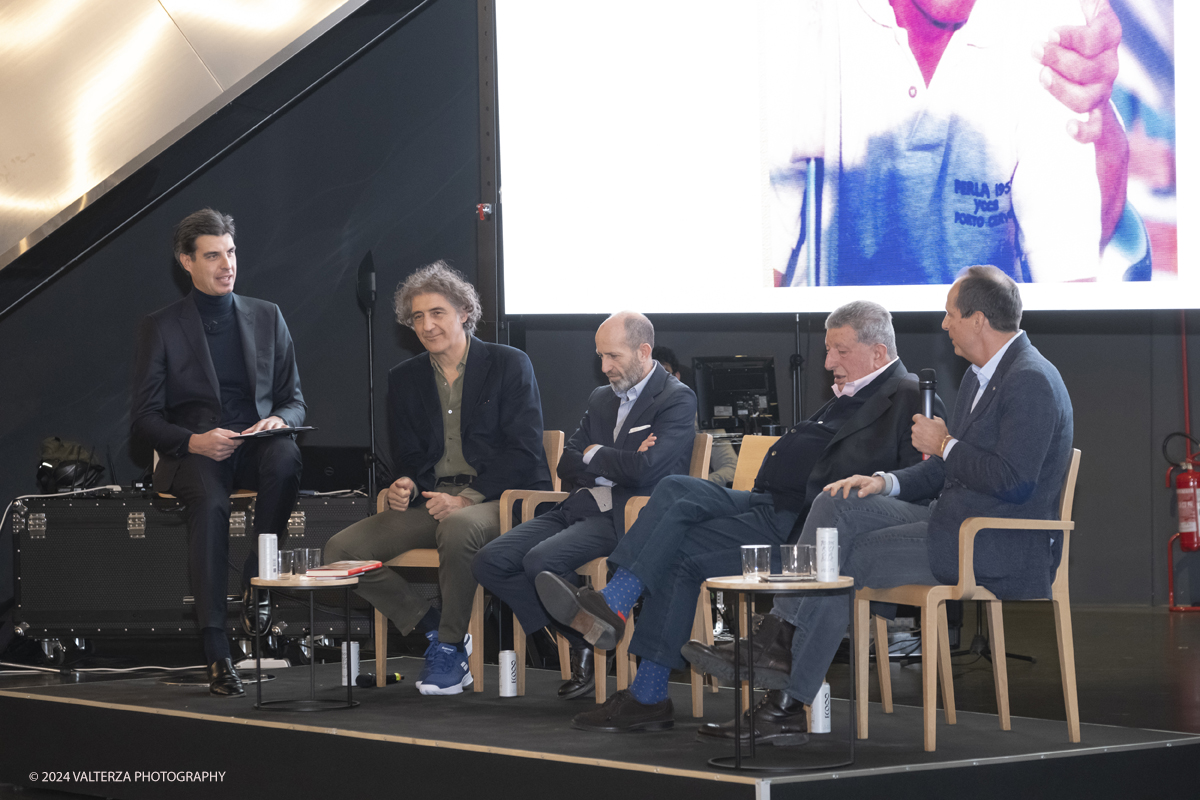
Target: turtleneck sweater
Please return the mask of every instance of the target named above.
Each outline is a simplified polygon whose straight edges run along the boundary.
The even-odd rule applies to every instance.
[[[248,378],[241,332],[237,324],[232,293],[220,296],[211,296],[193,288],[191,295],[202,321],[210,354],[220,387],[221,415],[220,427],[239,432],[259,421],[251,384]]]

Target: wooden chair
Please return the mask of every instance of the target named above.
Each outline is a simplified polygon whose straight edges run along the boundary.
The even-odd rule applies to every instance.
[[[629,654],[628,649],[635,627],[635,621],[632,616],[627,622],[624,633],[616,651],[616,674],[618,690],[625,689],[636,675],[636,657]],[[689,467],[689,477],[707,479],[709,470],[713,437],[706,433],[698,433],[694,441],[693,454]],[[649,500],[649,496],[637,496],[629,499],[625,507],[624,531],[628,532]]]
[[[473,651],[469,658],[469,666],[475,692],[483,692],[483,623],[484,601],[482,587],[477,586],[473,600],[468,632],[473,641]],[[377,686],[382,687],[386,685],[387,635],[387,619],[376,609],[374,617]],[[386,562],[385,567],[427,567],[438,568],[440,564],[437,550],[433,548],[418,548],[406,552]],[[544,431],[543,444],[553,484],[558,487],[557,466],[564,447],[565,436],[562,431]],[[502,494],[500,509],[501,532],[508,530],[514,497],[529,493],[533,490],[508,490]],[[378,493],[377,512],[386,510],[386,488]]]
[[[1060,497],[1060,512],[1058,520],[1039,520],[975,517],[964,520],[959,531],[959,583],[954,586],[907,585],[888,589],[862,589],[855,594],[855,649],[858,738],[867,739],[867,707],[869,688],[868,633],[869,603],[876,601],[918,606],[922,609],[922,637],[921,646],[925,751],[936,750],[936,711],[935,682],[938,671],[942,672],[943,703],[948,725],[955,721],[945,605],[946,600],[978,600],[987,604],[1000,729],[1010,730],[1006,660],[1001,601],[991,592],[976,583],[973,567],[974,538],[982,530],[1041,530],[1062,532],[1062,555],[1049,598],[1054,608],[1069,741],[1078,744],[1080,735],[1068,586],[1070,533],[1074,527],[1072,518],[1073,501],[1081,453],[1075,448]],[[889,659],[877,655],[886,651],[886,621],[876,616],[874,628],[881,696],[885,714],[892,711]]]
[[[231,499],[234,498],[257,497],[257,490],[236,489],[230,495]],[[152,453],[152,472],[156,469],[161,457],[156,449]],[[158,496],[165,499],[177,499],[173,494],[162,492],[157,492]]]
[[[692,455],[689,465],[689,475],[696,477],[707,477],[712,444],[712,434],[698,433],[694,438]],[[525,687],[525,658],[526,644],[524,632],[514,615],[513,628],[517,670],[517,694],[523,696]],[[576,573],[589,578],[595,591],[605,588],[607,578],[607,557],[594,559],[578,568]],[[626,688],[630,679],[628,649],[628,640],[632,633],[632,621],[617,649],[617,689]],[[596,702],[602,704],[607,698],[606,665],[607,651],[596,649],[594,653],[595,691]],[[542,492],[527,499],[522,510],[522,522],[534,518],[536,507],[545,502],[558,502],[568,497],[566,492]],[[564,681],[570,679],[569,646],[564,636],[558,636],[558,644],[561,675]],[[636,495],[626,503],[625,531],[649,498]]]
[[[763,461],[773,444],[781,438],[777,436],[743,436],[734,477],[731,488],[738,491],[747,491],[751,489]],[[709,591],[706,583],[701,589],[697,604],[697,610],[693,625],[692,638],[711,646],[713,642],[713,625]],[[704,713],[704,675],[692,666],[691,675],[693,717],[702,717]],[[738,611],[741,631],[745,631],[750,618],[747,605],[742,597]],[[749,683],[743,680],[744,705],[749,706]],[[714,677],[709,677],[710,692],[718,693],[718,680]]]

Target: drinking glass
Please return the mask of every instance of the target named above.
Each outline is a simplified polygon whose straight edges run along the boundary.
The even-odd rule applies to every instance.
[[[288,578],[293,575],[295,554],[293,550],[279,550],[277,555],[278,573],[279,579]]]
[[[741,547],[743,576],[748,578],[768,575],[770,570],[770,545],[745,545]]]

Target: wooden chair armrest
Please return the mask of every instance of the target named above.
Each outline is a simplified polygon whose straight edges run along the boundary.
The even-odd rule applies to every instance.
[[[535,490],[513,490],[523,492],[522,501],[523,499],[521,518],[522,522],[533,520],[537,508],[544,503],[555,503],[563,501],[569,497],[569,492],[562,492]]]
[[[531,507],[536,508],[540,503],[552,501],[539,497],[547,494],[562,495],[561,499],[565,499],[566,493],[524,489],[511,489],[503,492],[500,498],[500,530],[502,534],[511,529],[512,511],[517,501],[521,501],[523,510]],[[525,517],[523,513],[522,521],[528,521],[532,516]]]
[[[377,496],[377,508],[376,513],[381,513],[387,509],[387,488],[380,490]]]
[[[1066,532],[1074,529],[1073,521],[1065,520],[1042,520],[1011,518],[969,517],[960,525],[959,556],[959,576],[958,589],[965,596],[969,596],[977,589],[973,568],[973,554],[975,538],[980,531],[996,529],[1023,530],[1060,530]]]
[[[624,529],[627,533],[637,519],[641,511],[649,501],[650,496],[633,496],[626,502],[625,511]]]

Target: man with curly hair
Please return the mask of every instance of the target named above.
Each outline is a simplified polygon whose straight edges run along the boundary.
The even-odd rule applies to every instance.
[[[482,312],[477,292],[463,276],[441,260],[415,271],[398,289],[394,301],[398,321],[414,331],[427,351],[396,366],[389,373],[388,407],[394,482],[386,490],[387,509],[338,533],[326,544],[326,560],[355,559],[389,560],[414,548],[437,548],[439,555],[440,612],[397,572],[387,568],[361,575],[357,591],[405,634],[418,627],[430,642],[417,688],[425,695],[458,694],[473,682],[466,661],[473,645],[467,631],[476,584],[470,565],[477,550],[499,535],[499,496],[509,488],[551,489],[542,443],[543,426],[539,392],[528,356],[512,347],[480,341],[473,334]]]

